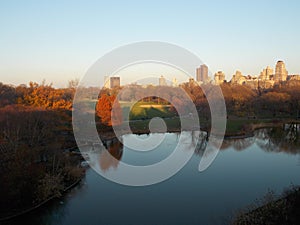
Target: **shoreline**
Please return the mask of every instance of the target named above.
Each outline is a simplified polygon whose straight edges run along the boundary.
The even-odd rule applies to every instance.
[[[60,197],[54,196],[52,196],[47,199],[36,205],[31,207],[31,208],[23,210],[20,212],[16,213],[12,215],[1,218],[0,217],[0,222],[3,222],[11,220],[29,213],[34,211],[35,210],[36,210],[50,202],[50,201]],[[67,187],[62,191],[62,195],[66,194],[66,193],[75,187],[81,182],[82,178],[79,179]]]
[[[271,119],[268,119],[273,121],[268,122],[262,122],[254,123],[255,121],[252,123],[244,124],[246,125],[242,128],[234,132],[230,131],[226,131],[224,135],[224,139],[241,139],[246,138],[253,137],[256,130],[268,128],[279,128],[284,126],[284,124],[294,123],[299,124],[300,122],[299,120],[287,119],[277,120],[275,121]],[[135,134],[140,135],[145,134],[149,134],[151,133],[149,129],[147,128],[139,128],[133,127],[129,132],[125,130],[122,130],[121,134],[123,135],[130,134]],[[201,128],[201,127],[198,129],[194,127],[192,127],[188,129],[181,130],[181,128],[170,127],[172,128],[168,128],[166,132],[170,133],[174,133],[184,131],[197,131],[199,130],[205,132],[210,132],[210,128],[206,127]],[[114,130],[107,128],[103,131],[100,131],[99,134],[101,137],[102,141],[107,141],[117,137],[115,136]],[[119,129],[122,129],[121,125]],[[240,121],[238,120],[233,120],[236,121]]]
[[[300,187],[292,187],[288,193],[282,193],[281,196],[261,205],[259,205],[255,208],[248,211],[242,211],[236,216],[232,222],[233,225],[259,225],[268,223],[273,224],[295,224],[300,221],[300,217],[297,213],[300,207]]]

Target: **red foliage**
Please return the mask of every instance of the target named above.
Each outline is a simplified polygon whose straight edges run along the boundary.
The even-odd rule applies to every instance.
[[[105,125],[110,126],[114,126],[121,125],[122,123],[122,110],[120,106],[119,102],[115,95],[110,96],[106,94],[102,94],[100,97],[96,106],[96,113],[99,118],[100,116],[101,122]]]

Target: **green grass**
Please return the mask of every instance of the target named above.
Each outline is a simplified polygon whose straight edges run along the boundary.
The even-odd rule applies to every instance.
[[[132,120],[146,120],[154,118],[154,117],[167,118],[173,117],[177,115],[177,114],[171,111],[170,111],[169,107],[164,105],[160,105],[156,103],[146,102],[139,102],[135,104],[130,108],[131,103],[122,102],[121,104],[123,115],[123,117],[126,121],[126,116],[129,112],[129,119]],[[148,105],[153,105],[157,107],[151,107],[147,108],[142,106],[150,106]]]
[[[151,119],[147,119],[143,120],[134,120],[129,122],[131,129],[136,132],[149,131],[149,123]],[[173,131],[180,130],[181,128],[181,122],[179,118],[178,117],[175,117],[171,118],[165,118],[164,121],[169,131]]]
[[[274,122],[274,120],[273,118],[255,119],[239,118],[235,118],[237,119],[228,119],[227,121],[226,130],[226,134],[238,134],[244,131],[248,127],[252,124],[266,123],[270,123]]]

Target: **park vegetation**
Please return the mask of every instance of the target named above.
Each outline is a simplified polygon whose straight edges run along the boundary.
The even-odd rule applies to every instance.
[[[31,82],[27,85],[12,86],[0,83],[0,196],[1,200],[0,205],[2,217],[10,212],[17,212],[35,205],[53,196],[60,196],[65,188],[83,175],[79,159],[65,150],[76,146],[72,128],[72,103],[78,82],[72,80],[67,88],[54,88],[51,84]],[[95,95],[97,88],[91,87],[82,87],[87,98],[94,96],[91,101],[97,101],[94,111],[97,123],[108,128],[112,126],[121,126],[126,110],[130,120],[148,120],[155,116],[172,117],[168,122],[177,117],[179,112],[184,114],[190,112],[187,103],[182,100],[183,95],[188,95],[196,107],[200,119],[210,121],[210,112],[206,94],[200,86],[185,82],[179,87],[157,86],[150,85],[146,88],[138,85],[103,90]],[[256,88],[252,89],[246,85],[234,85],[227,83],[220,85],[225,101],[229,118],[236,118],[257,119],[266,118],[274,120],[285,118],[298,119],[300,107],[300,81],[289,81],[267,89]],[[205,84],[205,90],[213,91],[217,87],[211,84]],[[127,107],[130,102],[136,102],[134,107]],[[165,106],[161,108],[151,107],[155,104]],[[178,107],[175,110],[171,103],[175,103]],[[141,106],[150,105],[141,110]]]

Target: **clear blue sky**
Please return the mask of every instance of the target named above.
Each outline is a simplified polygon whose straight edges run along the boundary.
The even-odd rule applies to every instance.
[[[22,1],[9,0],[0,2],[0,81],[13,84],[27,83],[31,80],[40,82],[45,79],[57,86],[66,86],[68,80],[83,76],[89,66],[105,53],[119,46],[137,41],[154,40],[173,43],[188,49],[196,54],[208,65],[211,72],[223,70],[229,79],[237,68],[244,74],[257,74],[268,65],[274,67],[278,59],[285,60],[289,73],[300,73],[300,15],[300,1],[253,1],[153,1],[39,1]]]

